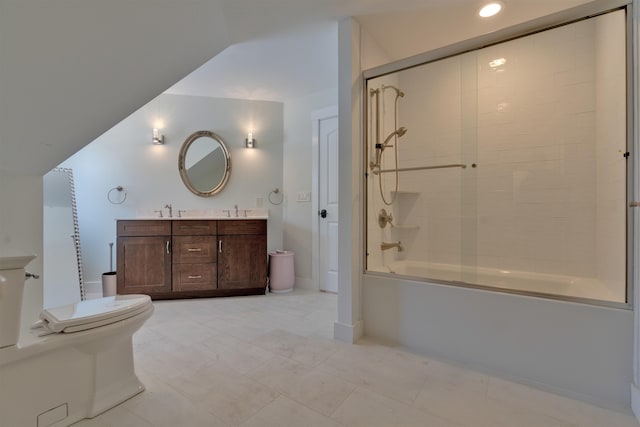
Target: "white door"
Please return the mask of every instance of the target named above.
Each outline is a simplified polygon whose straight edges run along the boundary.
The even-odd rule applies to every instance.
[[[319,270],[319,290],[337,293],[338,289],[338,168],[338,120],[337,113],[334,109],[328,112],[334,115],[317,118],[318,156],[318,236],[319,252],[318,256]]]

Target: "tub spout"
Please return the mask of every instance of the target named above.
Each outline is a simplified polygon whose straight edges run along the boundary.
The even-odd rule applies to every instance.
[[[392,243],[382,242],[381,245],[381,250],[384,251],[395,247],[396,248],[397,248],[399,252],[403,251],[403,247],[401,241],[396,242],[398,243]]]

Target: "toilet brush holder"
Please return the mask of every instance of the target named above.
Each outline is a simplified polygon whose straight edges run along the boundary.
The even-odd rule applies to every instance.
[[[107,272],[102,274],[102,289],[103,297],[114,296],[116,295],[117,287],[117,276],[115,271]]]

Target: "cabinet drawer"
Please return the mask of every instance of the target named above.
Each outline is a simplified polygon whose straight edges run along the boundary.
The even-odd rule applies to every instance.
[[[204,264],[177,264],[173,266],[173,273],[172,290],[177,292],[182,291],[193,291],[212,290],[217,288],[217,277],[216,279],[217,265],[214,263],[208,263]]]
[[[251,235],[266,234],[267,230],[267,225],[266,220],[222,220],[218,222],[218,234],[223,235]]]
[[[173,235],[216,235],[216,221],[198,220],[177,220],[173,222],[172,230],[173,228]]]
[[[163,220],[117,220],[117,230],[118,236],[158,236],[171,235],[171,221]]]
[[[173,263],[215,263],[217,258],[216,245],[216,236],[174,236],[172,240]]]

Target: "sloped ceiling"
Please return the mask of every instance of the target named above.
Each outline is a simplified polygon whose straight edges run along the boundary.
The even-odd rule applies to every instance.
[[[437,38],[441,32],[464,31],[465,19],[452,11],[476,11],[481,2],[477,0],[111,0],[65,0],[57,1],[25,0],[0,0],[0,169],[34,175],[42,175],[101,134],[231,45],[233,55],[243,55],[237,47],[271,45],[273,61],[265,61],[271,56],[265,50],[251,73],[242,73],[230,66],[217,67],[243,80],[235,86],[245,91],[285,91],[287,85],[294,90],[300,76],[313,75],[314,61],[301,58],[294,53],[276,55],[286,35],[305,30],[316,31],[328,22],[347,16],[358,16],[364,27],[380,41],[381,47],[390,50],[402,45],[411,46],[411,40],[417,37]],[[509,6],[523,5],[530,8],[563,9],[585,1],[575,0],[502,0]],[[294,50],[314,49],[297,43]],[[253,78],[257,79],[249,89],[243,86]],[[218,82],[230,78],[213,74]],[[396,27],[389,27],[391,19],[396,19]],[[233,80],[227,80],[226,86],[233,87]]]
[[[157,95],[173,83],[232,43],[227,33],[221,1],[94,0],[40,1],[0,0],[0,169],[42,175]]]

